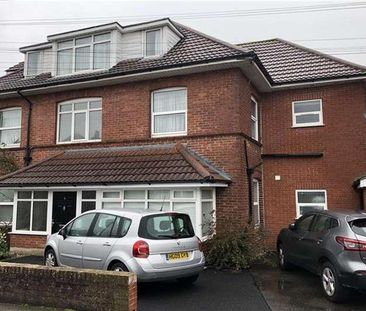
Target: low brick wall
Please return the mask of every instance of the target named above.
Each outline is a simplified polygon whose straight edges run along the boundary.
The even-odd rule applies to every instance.
[[[25,304],[72,309],[80,311],[114,310],[123,311],[132,311],[137,310],[137,289],[136,276],[132,273],[118,272],[95,270],[64,268],[50,268],[43,266],[6,263],[0,263],[0,302]]]
[[[9,233],[10,239],[10,247],[27,248],[44,248],[45,244],[46,244],[47,236],[33,235],[25,235],[19,234]]]

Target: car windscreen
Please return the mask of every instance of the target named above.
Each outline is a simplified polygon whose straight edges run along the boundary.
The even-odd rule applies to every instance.
[[[349,223],[352,230],[352,231],[358,235],[360,235],[366,237],[366,218],[359,218],[361,219],[356,219],[352,221]]]
[[[173,239],[189,238],[195,236],[195,234],[189,216],[185,214],[173,213],[168,213],[164,214],[159,214],[146,216],[141,219],[139,228],[138,233],[139,237],[143,238],[156,240]]]

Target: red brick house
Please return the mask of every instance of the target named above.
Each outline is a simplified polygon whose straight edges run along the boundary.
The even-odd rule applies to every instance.
[[[21,169],[1,178],[0,217],[2,221],[12,221],[11,246],[16,247],[42,247],[47,235],[56,231],[70,219],[86,210],[112,207],[183,211],[191,216],[197,235],[203,238],[207,236],[208,225],[214,216],[218,235],[242,226],[249,220],[270,230],[274,238],[279,229],[310,208],[361,208],[361,189],[366,187],[366,148],[362,138],[366,128],[365,87],[366,69],[280,40],[257,42],[234,46],[167,19],[149,22],[125,26],[114,23],[48,36],[47,42],[21,48],[26,61],[8,69],[7,74],[0,78],[0,139],[5,149],[16,157]]]

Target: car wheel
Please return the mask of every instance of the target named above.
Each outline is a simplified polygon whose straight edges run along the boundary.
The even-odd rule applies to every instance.
[[[49,267],[54,267],[58,266],[56,255],[53,249],[51,248],[50,248],[46,250],[45,255],[45,265]]]
[[[189,276],[191,277],[178,278],[177,281],[182,284],[185,285],[190,285],[197,281],[199,277],[199,274],[195,274],[197,275]]]
[[[287,261],[283,247],[284,246],[280,243],[278,246],[278,262],[280,269],[285,270],[287,270],[291,268],[291,264]]]
[[[335,268],[329,261],[323,264],[321,272],[321,283],[323,291],[328,300],[335,302],[344,302],[348,297],[350,292],[349,289],[344,287],[341,283],[339,277]]]
[[[119,262],[114,264],[113,264],[110,269],[111,271],[124,272],[128,272],[128,269],[127,268],[123,263]]]

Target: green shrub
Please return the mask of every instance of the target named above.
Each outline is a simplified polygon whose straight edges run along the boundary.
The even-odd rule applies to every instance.
[[[267,256],[270,252],[268,247],[264,244],[265,232],[262,230],[249,225],[241,230],[226,233],[219,236],[215,235],[204,243],[206,261],[207,265],[222,269],[231,269],[240,270],[249,268],[252,264],[266,261]]]
[[[3,259],[9,257],[9,248],[7,242],[7,236],[8,228],[6,227],[0,227],[0,259]]]

